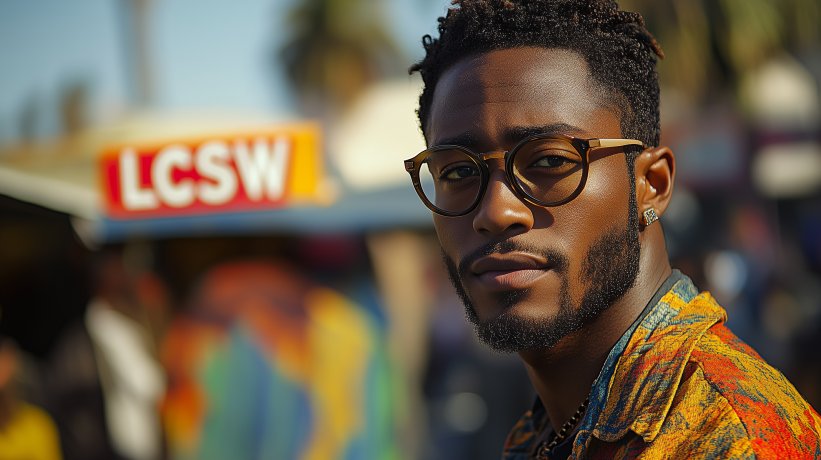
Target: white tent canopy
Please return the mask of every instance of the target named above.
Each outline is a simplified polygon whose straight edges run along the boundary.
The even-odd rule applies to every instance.
[[[409,180],[403,174],[401,156],[411,156],[401,149],[396,152],[399,161],[377,162],[386,173],[380,173],[377,168],[367,174],[390,176],[392,180],[366,186],[353,186],[347,182],[356,178],[330,176],[338,191],[337,200],[330,206],[301,206],[270,210],[130,220],[115,220],[106,215],[100,175],[99,156],[107,146],[137,142],[142,144],[267,127],[283,121],[260,116],[200,112],[176,114],[141,113],[115,124],[49,142],[23,144],[4,148],[0,153],[0,193],[60,211],[74,216],[75,227],[84,238],[92,238],[98,242],[116,241],[133,238],[280,232],[347,232],[396,227],[430,227],[430,213],[416,197]],[[369,167],[370,154],[352,159],[346,156],[344,163],[360,162],[365,170]],[[369,130],[356,127],[358,123],[345,120],[351,130],[365,135]],[[357,151],[356,140],[349,137],[344,141],[347,148]],[[414,124],[396,123],[409,129],[418,136]],[[394,110],[414,112],[401,104],[397,104]],[[421,140],[411,147],[417,149]]]

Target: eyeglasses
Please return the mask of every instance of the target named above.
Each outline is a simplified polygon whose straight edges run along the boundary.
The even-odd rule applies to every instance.
[[[641,141],[628,139],[582,139],[559,134],[546,133],[526,137],[508,152],[498,151],[479,154],[464,147],[453,145],[434,146],[405,161],[405,168],[410,175],[416,192],[428,208],[441,215],[455,217],[470,213],[481,202],[486,190],[490,174],[486,160],[504,158],[505,174],[515,193],[528,202],[538,206],[551,207],[562,205],[574,199],[581,193],[587,180],[590,162],[589,153],[591,149],[634,145],[646,147]]]

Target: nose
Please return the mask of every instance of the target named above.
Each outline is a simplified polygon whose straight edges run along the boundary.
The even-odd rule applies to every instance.
[[[492,168],[487,188],[484,197],[474,212],[473,227],[476,232],[489,236],[493,235],[509,237],[529,231],[534,225],[533,213],[529,207],[513,190],[507,179],[503,168]]]

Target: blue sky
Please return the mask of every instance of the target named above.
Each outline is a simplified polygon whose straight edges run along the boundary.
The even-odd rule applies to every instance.
[[[269,113],[282,116],[293,116],[293,102],[283,75],[275,66],[273,57],[284,38],[285,15],[294,0],[153,0],[151,4],[150,53],[154,83],[154,107],[171,110],[212,109]],[[124,0],[28,0],[0,2],[0,141],[12,141],[19,136],[19,118],[26,105],[33,105],[37,113],[37,132],[44,137],[59,131],[56,107],[62,90],[74,82],[82,82],[90,87],[90,119],[95,123],[120,114],[129,107],[131,90],[128,60],[124,56],[126,45]],[[436,18],[444,12],[448,0],[384,0],[390,27],[411,62],[421,56],[420,36],[435,32]]]

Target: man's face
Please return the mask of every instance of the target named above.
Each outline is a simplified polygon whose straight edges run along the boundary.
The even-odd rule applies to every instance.
[[[454,218],[433,215],[448,272],[481,339],[496,350],[507,351],[551,347],[609,306],[631,287],[637,275],[639,250],[637,212],[623,152],[618,148],[591,150],[589,176],[582,193],[571,202],[557,207],[545,208],[529,204],[518,197],[505,180],[503,160],[489,160],[491,175],[485,196],[479,206],[468,215]],[[507,151],[528,134],[550,132],[585,138],[622,138],[618,116],[604,106],[605,97],[590,78],[585,61],[573,52],[555,49],[519,48],[489,52],[459,61],[439,78],[426,131],[430,145],[459,144],[478,152]]]

